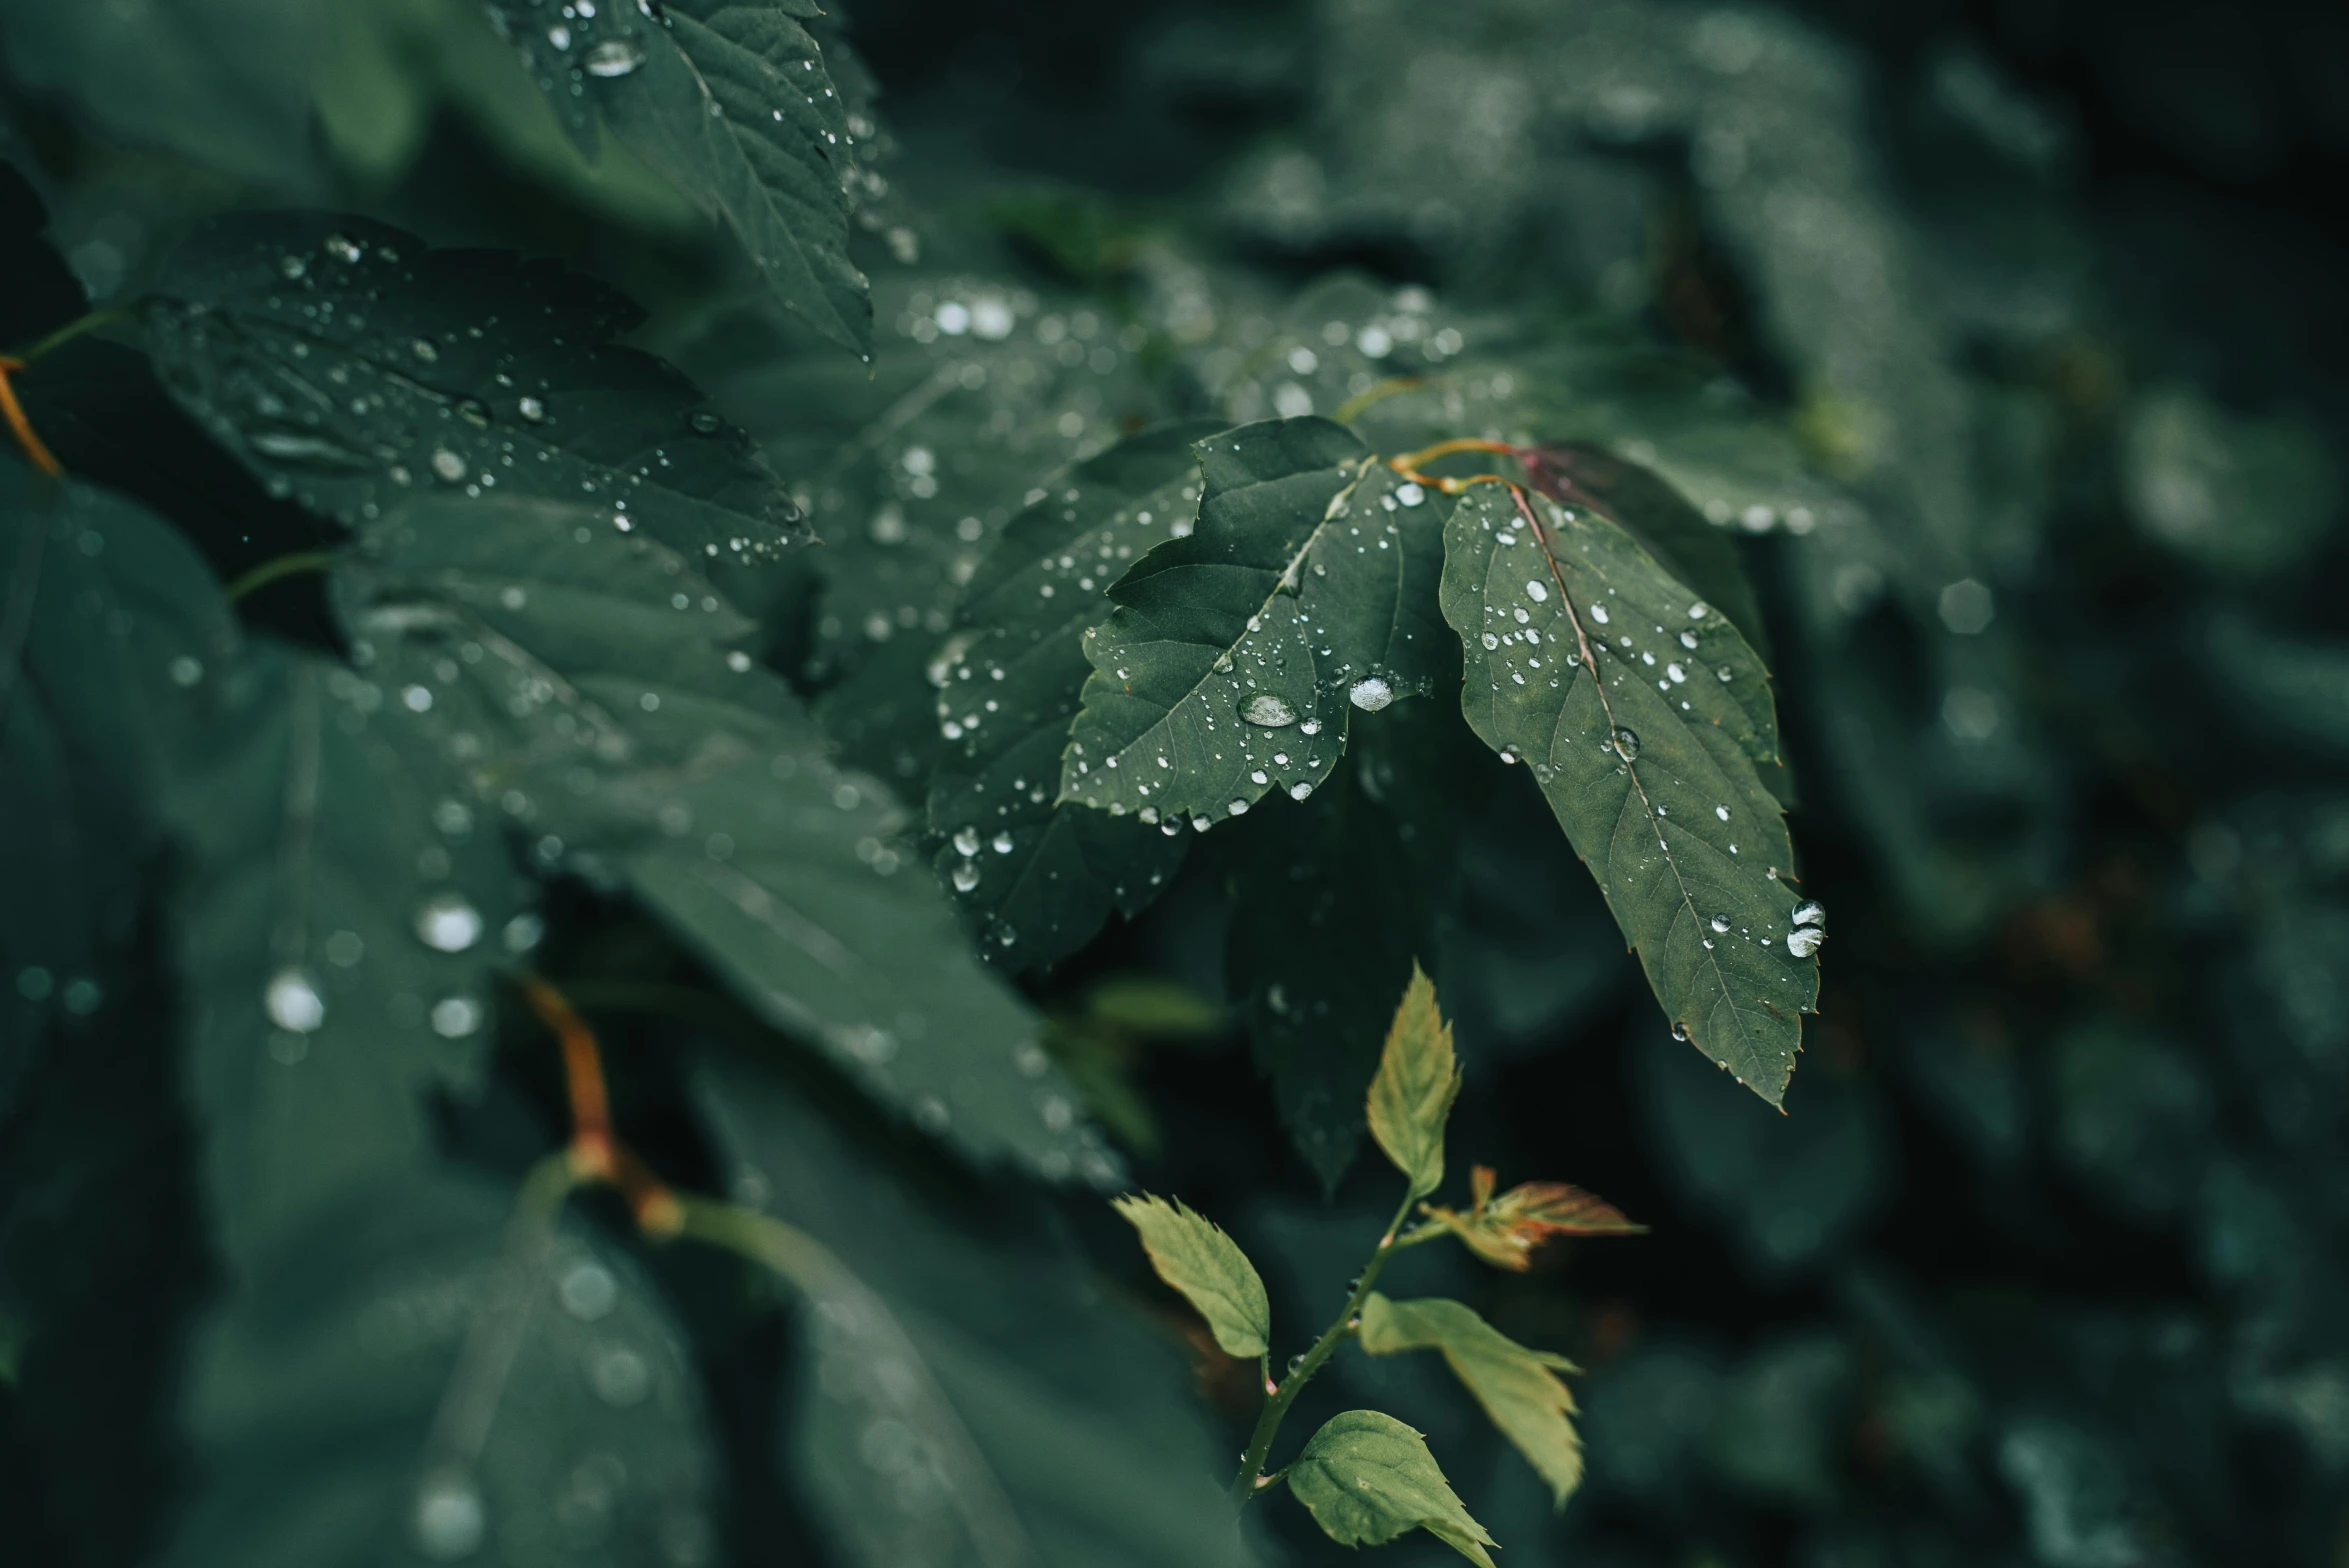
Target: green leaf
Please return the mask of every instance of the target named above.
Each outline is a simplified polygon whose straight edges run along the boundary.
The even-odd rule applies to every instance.
[[[971,633],[947,668],[936,702],[948,749],[933,778],[928,808],[939,868],[976,922],[983,950],[1009,971],[1057,961],[1093,938],[1113,909],[1129,917],[1153,900],[1178,869],[1188,844],[1181,837],[1135,820],[1063,805],[1054,798],[1062,757],[1089,669],[1081,639],[1113,610],[1106,590],[1132,560],[1191,526],[1199,505],[1198,462],[1191,445],[1222,428],[1209,421],[1160,427],[1118,444],[1049,482],[1048,493],[1015,516],[968,586],[960,619]]]
[[[1115,1166],[1076,1115],[1074,1093],[1037,1044],[1038,1020],[1022,1000],[971,956],[947,902],[905,840],[909,817],[874,780],[839,770],[787,687],[737,646],[753,629],[682,557],[640,534],[618,534],[599,512],[533,501],[422,500],[371,530],[337,577],[343,617],[370,671],[398,693],[397,712],[463,771],[473,802],[531,842],[537,859],[634,892],[771,1025],[815,1046],[870,1092],[982,1160],[1011,1159],[1048,1176],[1111,1180]]]
[[[1111,335],[1102,313],[1080,296],[1044,292],[985,276],[887,276],[876,295],[881,318],[892,323],[869,369],[833,355],[799,355],[765,364],[726,383],[723,391],[780,469],[803,480],[810,518],[826,547],[803,558],[823,579],[805,676],[818,689],[817,716],[851,761],[904,785],[926,780],[945,745],[936,713],[936,678],[962,594],[1010,518],[1040,499],[1047,478],[1108,444],[1116,432],[1161,421],[1169,413],[1143,358]]]
[[[1442,1184],[1445,1125],[1462,1080],[1455,1059],[1450,1026],[1441,1017],[1433,984],[1414,963],[1411,980],[1396,1011],[1368,1094],[1367,1117],[1371,1133],[1393,1164],[1409,1179],[1411,1197],[1423,1197]]]
[[[1242,1568],[1252,1560],[1212,1473],[1229,1451],[1191,1395],[1188,1375],[1172,1346],[1102,1300],[1091,1271],[1033,1195],[998,1186],[974,1192],[967,1180],[916,1183],[908,1163],[882,1144],[852,1135],[853,1120],[731,1057],[706,1064],[696,1093],[726,1163],[728,1189],[759,1191],[767,1215],[789,1227],[786,1278],[812,1309],[798,1314],[810,1367],[793,1382],[786,1449],[795,1489],[821,1521],[841,1560],[858,1568],[901,1568],[908,1563],[1033,1563],[1039,1568]]]
[[[171,814],[192,869],[179,907],[180,967],[197,1019],[190,1051],[189,1093],[204,1123],[216,1233],[233,1263],[350,1193],[409,1169],[436,1147],[428,1094],[477,1079],[491,1020],[490,980],[498,958],[537,939],[495,827],[458,798],[463,783],[415,741],[395,690],[325,661],[262,645],[217,683],[205,750],[173,783]]]
[[[1113,1199],[1113,1207],[1136,1229],[1159,1277],[1182,1294],[1202,1314],[1222,1351],[1236,1358],[1262,1357],[1269,1351],[1270,1309],[1265,1286],[1250,1260],[1223,1230],[1182,1204],[1144,1195]]]
[[[1564,1357],[1527,1348],[1499,1333],[1468,1307],[1456,1301],[1434,1298],[1395,1302],[1374,1292],[1363,1304],[1358,1340],[1365,1352],[1377,1356],[1424,1349],[1436,1349],[1496,1426],[1540,1473],[1560,1508],[1580,1483],[1583,1468],[1581,1446],[1570,1419],[1577,1411],[1571,1392],[1557,1374],[1580,1370]]]
[[[1791,873],[1792,851],[1780,809],[1756,769],[1776,761],[1776,725],[1766,674],[1748,645],[1722,615],[1665,572],[1627,533],[1602,517],[1526,497],[1502,485],[1479,485],[1464,493],[1447,529],[1443,609],[1465,648],[1463,710],[1476,732],[1505,757],[1526,762],[1578,853],[1590,867],[1675,1028],[1772,1105],[1781,1101],[1799,1049],[1800,1015],[1816,1004],[1818,927],[1796,920],[1798,902],[1778,879]]]
[[[1420,1434],[1389,1415],[1359,1409],[1337,1415],[1316,1432],[1287,1473],[1290,1488],[1329,1537],[1343,1545],[1384,1544],[1415,1528],[1425,1528],[1482,1568],[1494,1568],[1486,1548],[1498,1543],[1471,1517],[1451,1489]]]
[[[10,1104],[36,1038],[51,1018],[85,1015],[105,998],[95,970],[101,949],[129,941],[139,925],[142,887],[169,840],[164,793],[207,717],[202,689],[236,658],[240,639],[210,570],[177,533],[133,503],[73,482],[53,483],[14,461],[0,462],[0,885],[28,895],[0,901],[0,941],[13,981],[0,996],[0,1108]]]
[[[596,120],[736,236],[776,297],[823,335],[862,354],[871,348],[872,316],[864,278],[847,257],[849,186],[858,176],[856,142],[875,133],[850,116],[802,19],[818,15],[815,5],[772,0],[668,0],[654,9],[617,3],[557,19],[526,0],[490,0],[489,15],[519,48],[527,68],[584,149],[594,147]]]
[[[659,1288],[589,1225],[480,1180],[422,1166],[334,1197],[293,1228],[239,1257],[232,1279],[195,1336],[180,1417],[197,1476],[159,1560],[169,1568],[309,1568],[320,1563],[559,1559],[585,1517],[614,1561],[662,1562],[715,1547],[724,1477],[694,1358]],[[298,1114],[337,1116],[349,1109],[332,1100],[292,1102]]]
[[[67,99],[117,136],[160,146],[241,177],[293,184],[316,177],[309,150],[309,64],[330,36],[332,11],[296,0],[210,0],[161,8],[7,0],[0,8],[8,69],[18,85],[36,98]]]
[[[1061,797],[1094,807],[1200,828],[1244,812],[1272,788],[1302,800],[1329,777],[1343,751],[1350,717],[1430,689],[1445,657],[1431,593],[1438,570],[1440,507],[1371,457],[1356,437],[1328,420],[1307,418],[1254,424],[1198,444],[1205,487],[1196,531],[1154,549],[1112,587],[1118,610],[1086,638],[1089,677],[1061,775]]]
[[[659,360],[612,342],[643,319],[633,302],[559,264],[482,251],[434,251],[406,233],[357,218],[270,213],[218,219],[199,228],[174,255],[145,316],[150,347],[163,381],[193,416],[278,492],[357,528],[419,493],[526,495],[604,508],[606,525],[646,532],[700,561],[755,562],[770,559],[797,531],[798,513],[745,435],[719,418],[686,378]]]

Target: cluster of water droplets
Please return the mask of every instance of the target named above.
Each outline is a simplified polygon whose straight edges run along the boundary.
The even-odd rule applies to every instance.
[[[680,545],[708,557],[753,560],[773,555],[799,521],[792,503],[743,438],[659,362],[605,341],[626,324],[627,307],[593,284],[540,263],[506,270],[426,255],[407,236],[355,222],[297,249],[264,240],[217,266],[222,283],[204,299],[158,304],[154,313],[159,368],[176,393],[253,461],[269,490],[358,527],[378,519],[411,494],[524,494],[603,508],[622,531],[648,520]],[[617,430],[599,413],[569,414],[575,396],[603,400],[615,385],[635,391],[647,422],[671,421],[668,437],[641,423]]]

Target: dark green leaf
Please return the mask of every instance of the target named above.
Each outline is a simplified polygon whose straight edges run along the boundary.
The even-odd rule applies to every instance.
[[[1384,1355],[1420,1349],[1436,1349],[1500,1431],[1515,1445],[1549,1485],[1554,1503],[1561,1507],[1581,1482],[1582,1448],[1570,1420],[1576,1409],[1572,1394],[1557,1374],[1579,1370],[1562,1356],[1529,1349],[1502,1335],[1460,1302],[1435,1298],[1395,1301],[1374,1293],[1363,1303],[1358,1341],[1367,1354]]]
[[[1302,799],[1327,779],[1343,751],[1350,716],[1429,689],[1445,660],[1431,592],[1438,570],[1440,511],[1422,490],[1376,462],[1351,433],[1325,419],[1257,423],[1198,444],[1205,488],[1196,530],[1144,556],[1110,591],[1119,609],[1087,637],[1086,654],[1093,666],[1061,775],[1061,796],[1085,805],[1199,827],[1242,813],[1272,788]]]
[[[408,234],[363,220],[306,213],[221,218],[199,229],[175,255],[146,316],[150,344],[165,384],[203,425],[271,486],[356,528],[418,493],[519,494],[599,507],[614,526],[646,532],[699,561],[768,560],[798,527],[797,510],[743,433],[721,421],[694,387],[666,363],[611,341],[641,320],[641,310],[603,285],[555,264],[484,251],[432,251]]]
[[[959,597],[1003,527],[1024,507],[1043,499],[1045,480],[1124,431],[1164,418],[1167,411],[1138,353],[1087,302],[976,276],[887,279],[877,296],[886,331],[870,370],[826,354],[770,363],[727,384],[725,394],[781,468],[804,481],[811,520],[826,546],[807,558],[824,579],[807,674],[822,687],[817,716],[852,762],[906,784],[925,780],[944,744],[934,711],[936,658],[953,624]]]
[[[423,501],[376,528],[341,573],[344,613],[370,669],[400,693],[401,712],[464,771],[473,801],[531,839],[540,860],[630,888],[770,1023],[817,1046],[874,1093],[982,1159],[1012,1157],[1048,1175],[1107,1180],[1114,1170],[1038,1043],[1034,1013],[971,957],[946,901],[904,840],[908,817],[873,780],[840,771],[786,687],[736,646],[752,629],[682,558],[649,539],[612,530],[601,513],[543,503]]]
[[[212,573],[175,532],[130,502],[74,483],[55,484],[13,461],[0,461],[0,884],[22,895],[0,902],[0,942],[12,981],[0,998],[0,1107],[10,1101],[31,1040],[50,1016],[87,1014],[104,1000],[93,966],[100,946],[127,940],[137,925],[142,879],[167,844],[164,792],[205,719],[201,683],[214,679],[237,657],[238,635]]]
[[[1197,1412],[1172,1347],[1151,1341],[1125,1314],[1106,1309],[1082,1259],[1057,1237],[1051,1217],[1013,1193],[941,1187],[925,1198],[906,1180],[905,1167],[853,1142],[840,1120],[741,1063],[713,1062],[699,1096],[731,1165],[732,1190],[756,1189],[771,1214],[797,1231],[790,1282],[809,1298],[803,1321],[812,1365],[790,1417],[790,1462],[845,1561],[867,1568],[923,1563],[1095,1568],[1237,1568],[1251,1560],[1212,1474],[1228,1451]]]
[[[1666,572],[1622,530],[1595,514],[1567,511],[1502,485],[1477,485],[1464,494],[1447,530],[1443,608],[1465,647],[1464,710],[1476,732],[1505,757],[1527,763],[1577,851],[1590,867],[1676,1029],[1773,1105],[1781,1100],[1799,1049],[1800,1015],[1816,1003],[1820,929],[1781,883],[1793,861],[1781,811],[1756,769],[1776,759],[1776,727],[1766,673],[1736,629]]]
[[[978,924],[983,950],[1010,971],[1063,958],[1092,938],[1113,909],[1130,916],[1156,897],[1179,866],[1187,845],[1181,837],[1131,819],[1062,805],[1055,799],[1062,757],[1088,672],[1082,637],[1112,611],[1107,589],[1135,558],[1192,525],[1199,505],[1198,463],[1191,446],[1220,427],[1197,421],[1146,432],[1078,465],[1012,521],[969,585],[960,620],[972,632],[948,667],[938,698],[938,716],[950,746],[933,779],[928,810],[940,868]]]
[[[1350,739],[1351,758],[1307,804],[1272,800],[1219,839],[1233,916],[1225,950],[1230,976],[1248,999],[1248,1025],[1256,1062],[1269,1078],[1288,1135],[1329,1189],[1346,1173],[1365,1132],[1365,1098],[1393,1012],[1417,958],[1438,953],[1440,918],[1457,868],[1449,825],[1476,797],[1459,766],[1475,742],[1448,704],[1414,702],[1360,723]]]
[[[536,942],[537,920],[524,912],[497,830],[457,796],[464,784],[416,743],[398,692],[336,665],[260,646],[220,682],[203,758],[174,789],[172,812],[193,869],[179,912],[182,969],[198,1022],[190,1051],[190,1095],[204,1123],[217,1234],[234,1262],[346,1196],[409,1170],[434,1147],[427,1092],[477,1074],[491,1017],[490,974],[498,957]]]
[[[1337,1415],[1315,1433],[1288,1472],[1289,1486],[1329,1537],[1343,1545],[1385,1544],[1415,1528],[1425,1528],[1482,1568],[1494,1568],[1485,1548],[1498,1544],[1465,1510],[1417,1432],[1389,1415],[1357,1409]]]
[[[1237,1358],[1261,1357],[1269,1351],[1270,1307],[1263,1282],[1247,1256],[1224,1231],[1183,1204],[1149,1196],[1129,1196],[1114,1200],[1113,1206],[1136,1230],[1158,1276],[1188,1299],[1206,1321],[1220,1349]]]
[[[321,1564],[493,1560],[532,1565],[570,1562],[584,1532],[616,1562],[704,1561],[715,1551],[719,1469],[694,1362],[660,1294],[624,1254],[529,1195],[517,1214],[510,1195],[481,1180],[418,1169],[339,1194],[240,1259],[230,1286],[195,1342],[183,1415],[201,1478],[161,1559],[170,1568],[315,1568]],[[345,1105],[295,1099],[292,1114],[347,1116]]]
[[[803,21],[820,13],[802,0],[670,0],[652,9],[620,3],[557,15],[531,0],[489,0],[489,15],[518,47],[525,64],[582,148],[593,150],[597,117],[627,146],[735,234],[779,300],[827,337],[861,353],[871,347],[872,317],[864,278],[847,258],[849,186],[858,173],[856,145],[874,132],[849,114]]]

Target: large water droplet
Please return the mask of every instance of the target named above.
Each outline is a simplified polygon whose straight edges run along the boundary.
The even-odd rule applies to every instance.
[[[466,463],[458,453],[446,448],[438,448],[431,454],[430,465],[435,474],[445,482],[455,483],[463,479],[466,473]]]
[[[642,64],[645,57],[644,45],[629,37],[618,37],[599,42],[588,50],[581,61],[588,75],[606,79],[621,77],[630,74]]]
[[[1278,728],[1296,723],[1296,713],[1281,697],[1268,693],[1258,693],[1242,707],[1240,716],[1247,722],[1260,727]]]
[[[1015,842],[1011,834],[1007,831],[998,833],[991,842],[991,847],[999,854],[1011,854],[1015,847]]]
[[[480,1493],[462,1476],[446,1474],[428,1478],[417,1491],[413,1520],[414,1541],[425,1556],[438,1561],[452,1561],[469,1556],[479,1549],[486,1535],[486,1513]]]
[[[1826,938],[1825,932],[1815,927],[1804,926],[1789,932],[1785,943],[1791,955],[1799,959],[1813,956]]]
[[[1626,727],[1616,729],[1612,738],[1613,748],[1627,761],[1636,759],[1640,750],[1640,740],[1635,731]]]
[[[429,947],[445,953],[457,953],[469,950],[480,938],[484,929],[483,916],[460,894],[449,892],[435,895],[421,907],[415,920],[418,937]]]
[[[951,840],[957,852],[966,857],[975,856],[980,852],[981,838],[975,826],[966,826],[956,831]]]
[[[1826,913],[1822,904],[1815,901],[1810,901],[1803,904],[1794,911],[1791,922],[1798,927],[1814,927],[1823,931],[1826,923]]]
[[[326,1012],[325,1004],[312,978],[298,967],[287,967],[276,972],[267,983],[264,994],[265,1010],[272,1022],[280,1028],[298,1034],[312,1033],[322,1025]]]
[[[1710,918],[1709,923],[1710,929],[1717,934],[1725,934],[1731,929],[1731,922],[1725,914],[1716,914]]]
[[[975,890],[981,879],[980,869],[974,861],[966,859],[957,863],[952,869],[951,879],[956,891],[967,894]]]
[[[1349,700],[1354,706],[1368,712],[1375,712],[1390,704],[1395,699],[1392,687],[1384,679],[1372,676],[1355,683],[1349,690]]]
[[[542,399],[526,396],[518,400],[518,411],[525,420],[534,423],[543,421],[546,416],[546,407]]]

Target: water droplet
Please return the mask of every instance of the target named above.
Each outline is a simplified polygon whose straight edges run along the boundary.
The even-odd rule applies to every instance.
[[[981,842],[980,836],[975,826],[964,826],[953,835],[952,842],[957,852],[966,857],[975,856],[979,853]]]
[[[1725,934],[1731,929],[1731,922],[1725,914],[1716,914],[1710,918],[1708,923],[1712,931],[1717,934]]]
[[[431,454],[430,465],[436,475],[445,482],[455,483],[463,479],[466,473],[466,463],[459,454],[447,448],[438,448]]]
[[[1692,604],[1686,612],[1690,620],[1701,620],[1708,612],[1707,606],[1700,602]]]
[[[594,1261],[579,1261],[565,1271],[557,1285],[558,1295],[565,1310],[575,1317],[587,1321],[595,1321],[607,1315],[616,1304],[618,1292],[617,1283],[609,1271]]]
[[[1792,924],[1798,927],[1816,927],[1823,932],[1826,924],[1826,913],[1822,904],[1813,900],[1804,903],[1793,912]]]
[[[418,936],[429,947],[445,953],[458,953],[470,949],[480,938],[485,927],[481,913],[460,894],[448,892],[430,898],[418,912],[415,925]]]
[[[1725,664],[1718,667],[1716,672],[1718,680],[1724,683],[1730,683],[1734,678],[1734,672],[1731,666]]]
[[[1416,507],[1425,500],[1425,490],[1416,483],[1406,482],[1395,490],[1395,500],[1404,507]]]
[[[714,412],[707,410],[696,410],[688,416],[688,424],[695,432],[703,434],[714,434],[723,428],[723,420]]]
[[[1665,673],[1674,684],[1685,682],[1686,678],[1686,672],[1682,665],[1676,662],[1667,664]]]
[[[1306,736],[1314,736],[1321,732],[1322,725],[1318,719],[1307,719],[1299,725],[1300,733]]]
[[[1483,645],[1489,650],[1496,650],[1499,645],[1499,638],[1493,633],[1487,632],[1482,635]]]
[[[1685,1043],[1691,1038],[1687,1027],[1684,1023],[1676,1021],[1671,1024],[1670,1032],[1673,1039]]]
[[[413,1533],[419,1551],[436,1561],[455,1561],[478,1551],[486,1535],[486,1514],[481,1496],[468,1480],[459,1475],[445,1474],[428,1478],[417,1491],[413,1519]]]
[[[1604,604],[1594,603],[1590,607],[1590,612],[1593,620],[1598,624],[1603,625],[1608,624],[1610,617]]]
[[[581,61],[588,75],[606,79],[629,75],[641,65],[645,57],[644,46],[632,37],[616,37],[599,42],[588,50]]]
[[[1628,761],[1637,759],[1640,749],[1640,740],[1636,732],[1626,727],[1616,729],[1612,739],[1613,747],[1624,760]]]
[[[298,1034],[312,1033],[322,1025],[326,1012],[325,1004],[312,978],[298,967],[286,967],[276,972],[267,983],[264,994],[264,1010],[277,1027]]]
[[[607,1346],[592,1358],[589,1365],[590,1382],[596,1394],[608,1404],[626,1407],[640,1402],[650,1390],[650,1370],[641,1356],[627,1346]]]
[[[1013,852],[1015,845],[1012,835],[1007,831],[998,833],[991,842],[991,846],[997,854],[1009,854]]]
[[[546,407],[543,401],[536,397],[526,396],[518,400],[518,411],[525,420],[534,423],[543,421],[546,416]]]
[[[1730,811],[1725,805],[1716,805],[1715,814],[1719,820],[1726,822],[1730,820]]]
[[[547,38],[550,45],[557,51],[567,51],[570,47],[572,40],[570,28],[558,22],[547,30]]]
[[[445,1038],[455,1039],[470,1036],[479,1029],[483,1020],[482,1005],[472,996],[456,994],[444,998],[435,1004],[430,1013],[430,1022],[434,1032]]]
[[[429,364],[437,362],[439,355],[438,348],[427,339],[419,338],[412,340],[411,351],[418,361]]]
[[[1229,804],[1227,809],[1230,816],[1236,817],[1245,814],[1249,808],[1249,802],[1244,799],[1235,798]]]
[[[1815,927],[1806,926],[1790,931],[1786,939],[1786,946],[1791,955],[1799,959],[1811,957],[1825,941],[1827,933]]]
[[[303,277],[307,271],[308,263],[303,257],[288,255],[280,259],[279,267],[283,276],[289,280],[297,280]]]
[[[1250,698],[1240,711],[1241,718],[1252,725],[1268,728],[1286,727],[1296,722],[1296,712],[1280,697],[1270,693],[1260,693]]]
[[[1388,682],[1374,675],[1355,683],[1348,692],[1349,701],[1356,707],[1368,712],[1378,711],[1394,701],[1394,693]]]
[[[1549,590],[1547,586],[1537,580],[1529,580],[1524,587],[1527,595],[1537,603],[1546,602]]]
[[[957,891],[966,894],[975,890],[982,878],[978,865],[973,860],[965,859],[957,862],[951,872],[952,884]]]
[[[1289,793],[1293,800],[1304,801],[1313,793],[1313,785],[1307,781],[1298,781],[1290,786]]]

